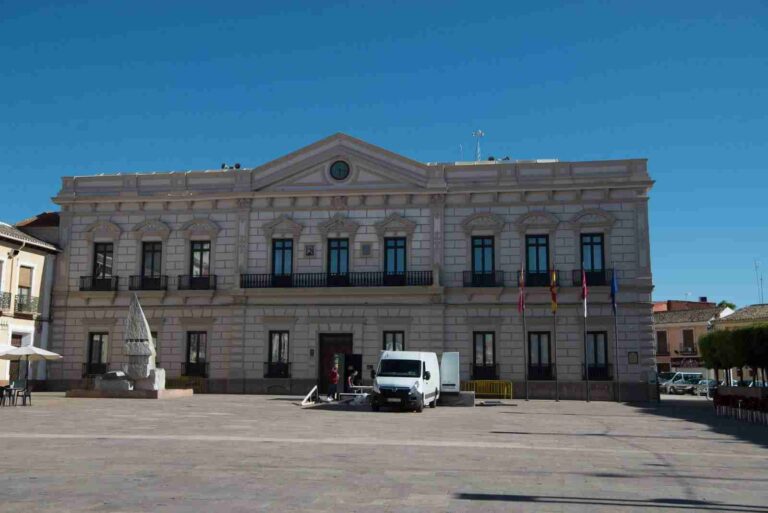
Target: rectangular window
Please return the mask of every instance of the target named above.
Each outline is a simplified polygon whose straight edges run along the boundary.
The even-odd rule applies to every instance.
[[[143,242],[142,263],[142,277],[147,278],[158,278],[161,274],[161,266],[162,246],[162,242]]]
[[[528,356],[529,360],[529,365],[535,367],[549,367],[552,362],[551,357],[550,336],[550,332],[528,332],[529,350]]]
[[[187,333],[187,345],[186,362],[190,364],[204,364],[206,361],[207,337],[207,332],[201,331],[191,331]]]
[[[404,331],[384,331],[383,334],[383,350],[388,351],[404,351]]]
[[[607,366],[608,359],[607,350],[607,332],[587,332],[587,362],[590,367],[603,367]]]
[[[604,238],[603,234],[581,234],[581,241],[582,269],[586,272],[600,272],[605,269],[604,262]]]
[[[472,237],[472,268],[473,274],[488,274],[493,273],[495,269],[494,254],[494,237],[488,236],[476,237]]]
[[[272,272],[273,276],[288,276],[292,275],[293,245],[293,239],[273,239],[272,244]]]
[[[549,266],[548,235],[526,235],[526,284],[530,286],[546,286],[550,283],[548,274]]]
[[[102,333],[90,333],[89,338],[87,360],[87,364],[107,364],[107,346],[109,337],[108,333]]]
[[[328,239],[328,253],[327,272],[331,275],[347,275],[349,271],[349,240],[345,238],[341,239]]]
[[[669,355],[669,350],[666,331],[656,331],[657,341],[657,355]]]
[[[683,332],[683,352],[689,354],[694,354],[696,351],[694,340],[694,331],[690,329],[684,329]]]
[[[19,271],[17,291],[19,303],[27,303],[30,301],[32,288],[32,276],[33,268],[25,266],[20,266]]]
[[[289,331],[269,331],[269,363],[288,363],[289,359]]]
[[[113,268],[113,243],[94,243],[93,277],[99,279],[112,278]]]
[[[497,377],[495,362],[495,332],[473,332],[473,360],[474,366],[473,379],[496,379]]]
[[[191,249],[190,274],[193,278],[198,277],[206,277],[210,275],[210,259],[211,245],[210,241],[191,241]]]
[[[406,268],[406,238],[385,238],[385,272],[388,274],[401,274],[405,272]]]

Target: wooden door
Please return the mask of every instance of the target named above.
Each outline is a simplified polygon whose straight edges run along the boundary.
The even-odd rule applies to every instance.
[[[335,362],[334,357],[335,354],[348,354],[352,353],[353,345],[353,338],[352,334],[319,334],[318,384],[320,393],[325,395],[328,391],[329,383],[329,374]],[[340,368],[339,392],[343,391],[343,369]]]

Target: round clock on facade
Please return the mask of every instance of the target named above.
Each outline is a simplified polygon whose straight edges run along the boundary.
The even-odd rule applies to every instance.
[[[336,161],[331,165],[330,170],[330,174],[334,179],[339,181],[344,180],[349,176],[350,170],[349,166],[346,162],[342,161]]]

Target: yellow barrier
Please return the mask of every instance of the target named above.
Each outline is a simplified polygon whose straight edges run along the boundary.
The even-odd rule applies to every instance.
[[[507,381],[493,380],[476,380],[474,381],[461,381],[461,391],[474,391],[477,397],[482,397],[506,399],[512,399],[512,383]]]

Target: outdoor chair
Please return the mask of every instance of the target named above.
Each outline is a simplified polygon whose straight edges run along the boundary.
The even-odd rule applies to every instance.
[[[0,387],[0,407],[5,406],[7,401],[9,406],[11,404],[10,391],[10,387],[6,386],[2,386],[4,387]]]

